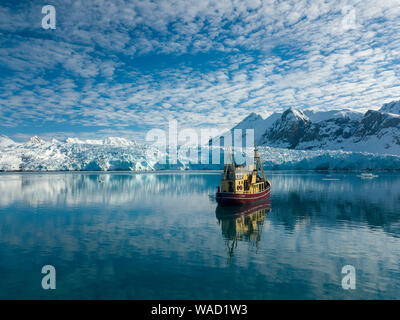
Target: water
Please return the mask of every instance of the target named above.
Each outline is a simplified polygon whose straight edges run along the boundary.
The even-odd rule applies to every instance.
[[[400,173],[381,173],[375,179],[363,179],[352,173],[267,173],[273,185],[270,202],[257,208],[250,208],[244,217],[233,217],[218,209],[213,195],[219,182],[219,174],[209,172],[199,173],[163,173],[138,174],[122,173],[99,174],[91,173],[0,174],[0,299],[334,299],[400,299]],[[41,268],[48,263],[56,268],[56,290],[43,290]],[[344,290],[341,285],[342,277],[341,270],[346,264],[356,267],[356,290]]]

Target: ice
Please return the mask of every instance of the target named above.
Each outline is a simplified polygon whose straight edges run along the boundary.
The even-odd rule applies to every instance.
[[[383,112],[395,114],[400,114],[400,101],[392,101],[392,102],[385,104],[381,107],[380,111]]]
[[[347,118],[351,120],[359,120],[363,117],[363,113],[359,111],[355,111],[347,109],[339,110],[321,111],[317,111],[310,109],[306,110],[304,110],[304,114],[313,122],[317,122],[324,121],[331,119],[334,119]]]
[[[210,164],[200,163],[200,150],[197,158],[191,159],[183,153],[179,153],[178,163],[169,163],[167,154],[153,146],[140,144],[123,138],[109,138],[102,140],[83,140],[71,139],[61,142],[54,139],[49,142],[35,136],[25,143],[16,143],[4,136],[0,136],[0,171],[116,171],[120,170],[129,171],[143,171],[173,169],[189,169],[198,170],[223,168],[223,150],[218,148],[221,160],[219,164],[212,164],[211,151],[207,149]],[[373,170],[400,170],[400,156],[374,153],[333,150],[299,150],[259,146],[259,152],[264,168],[272,170]],[[159,155],[166,157],[167,163],[161,162]],[[247,150],[250,154],[253,150]]]
[[[287,149],[262,146],[258,148],[259,153],[264,169],[269,170],[350,170],[354,171],[367,170],[400,170],[400,156],[392,155],[382,155],[363,152],[355,152],[332,150],[319,150],[311,151]],[[196,170],[210,170],[223,169],[223,164],[211,164],[211,157],[209,160],[210,164],[200,164],[187,163],[181,168]],[[154,165],[158,169],[176,169],[180,164],[173,166],[166,164],[163,165],[159,164]],[[221,153],[220,158],[222,163],[223,155],[223,150],[219,148]],[[253,149],[248,149],[247,154],[253,154]],[[184,158],[179,160],[186,162]]]
[[[0,148],[3,147],[3,148],[6,147],[15,145],[15,142],[11,139],[8,137],[4,135],[0,135]]]
[[[259,147],[259,153],[263,163],[263,168],[274,170],[362,170],[396,170],[400,169],[400,156],[392,155],[384,155],[361,152],[355,152],[335,150],[295,150],[266,147]]]
[[[138,145],[136,142],[114,137],[101,140],[81,140],[74,138],[69,138],[64,142],[60,142],[54,139],[50,143],[36,136],[31,138],[25,143],[11,143],[3,136],[1,140],[0,149],[0,171],[97,171],[120,170],[141,171],[152,170],[153,168],[147,161],[145,155],[146,147]]]

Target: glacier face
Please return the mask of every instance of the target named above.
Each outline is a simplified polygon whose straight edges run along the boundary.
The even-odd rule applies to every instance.
[[[221,160],[220,164],[212,164],[211,157],[208,164],[202,164],[194,163],[183,153],[178,154],[178,164],[163,163],[157,155],[167,156],[154,146],[144,145],[121,138],[114,137],[101,140],[81,140],[74,138],[68,138],[64,143],[54,139],[49,142],[37,137],[33,137],[24,143],[17,143],[4,136],[0,136],[0,171],[115,171],[119,170],[130,171],[142,171],[176,169],[190,169],[197,170],[212,169],[223,169],[223,153],[221,148],[206,149],[210,158],[213,150],[217,149]],[[260,146],[259,151],[264,169],[279,170],[360,170],[369,169],[374,170],[379,169],[396,170],[400,169],[400,156],[390,155],[383,155],[357,152],[315,150],[300,150]],[[199,150],[198,159],[201,159]]]
[[[104,140],[83,140],[69,138],[64,142],[60,142],[54,139],[50,143],[36,136],[31,138],[25,143],[16,143],[3,135],[0,139],[0,171],[97,171],[120,170],[142,171],[153,169],[152,165],[148,162],[145,156],[146,152],[146,148],[134,142],[121,138],[108,138]]]
[[[400,156],[392,155],[386,155],[374,154],[363,152],[353,152],[337,150],[298,150],[267,147],[259,147],[259,153],[263,163],[263,167],[273,170],[356,170],[400,170]]]

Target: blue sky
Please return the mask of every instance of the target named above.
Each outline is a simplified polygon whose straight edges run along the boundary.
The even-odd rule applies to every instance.
[[[22,141],[35,134],[48,138],[121,136],[141,140],[150,128],[163,128],[170,119],[176,119],[180,127],[224,129],[233,125],[253,111],[265,116],[292,107],[325,110],[344,108],[364,110],[378,108],[384,103],[400,98],[400,6],[398,0],[331,1],[327,0],[263,1],[186,0],[134,1],[111,0],[97,1],[84,0],[68,1],[3,1],[0,6],[0,133]],[[56,8],[56,30],[46,30],[41,27],[42,7],[47,3]]]

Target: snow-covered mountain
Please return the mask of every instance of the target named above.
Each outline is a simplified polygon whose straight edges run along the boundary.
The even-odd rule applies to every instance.
[[[305,110],[303,111],[306,116],[313,122],[318,122],[332,119],[343,118],[348,118],[351,120],[359,120],[363,117],[363,113],[359,111],[355,111],[347,109],[346,109],[341,110],[319,111],[309,110]]]
[[[132,141],[125,138],[117,137],[108,137],[104,139],[88,139],[82,140],[78,138],[68,138],[67,137],[66,142],[70,144],[89,145],[102,145],[120,147],[126,147],[135,146],[138,144],[134,141]]]
[[[299,142],[305,131],[311,123],[311,120],[300,110],[290,108],[283,113],[280,119],[276,120],[270,128],[268,128],[258,141],[258,145],[265,145],[267,141],[272,145],[285,148],[295,148]]]
[[[383,105],[380,110],[381,112],[397,114],[400,114],[400,101],[394,101]]]
[[[301,111],[292,107],[281,114],[275,113],[265,119],[254,112],[230,130],[241,129],[245,135],[245,129],[254,129],[256,139],[262,162],[266,169],[400,169],[400,101],[383,105],[379,111],[370,110],[363,114],[349,110],[338,110],[317,112],[310,110]],[[141,171],[159,169],[222,169],[224,164],[193,164],[178,153],[178,164],[166,164],[156,156],[161,154],[168,159],[168,155],[153,146],[140,144],[121,137],[110,137],[105,139],[83,140],[76,138],[69,138],[62,142],[55,139],[47,141],[37,136],[31,137],[26,143],[18,143],[4,135],[0,135],[0,171],[55,171],[118,170]]]
[[[254,140],[259,141],[261,137],[265,132],[265,130],[271,127],[275,121],[281,117],[281,113],[274,113],[265,119],[264,119],[259,115],[255,113],[252,113],[244,119],[230,130],[214,138],[215,139],[225,136],[230,133],[233,137],[235,129],[242,129],[242,138],[245,138],[246,134],[246,129],[254,129]],[[243,145],[246,143],[243,141]]]
[[[287,110],[282,114],[274,114],[275,120],[262,127],[269,118],[264,120],[256,114],[251,115],[252,119],[256,119],[255,124],[248,121],[248,117],[233,128],[249,129],[254,128],[256,133],[256,141],[258,145],[301,150],[343,150],[350,151],[400,155],[400,100],[383,105],[379,111],[370,110],[363,114],[357,111],[345,110],[320,111],[302,110],[291,108]]]
[[[0,135],[0,148],[3,148],[15,145],[15,142],[8,137],[4,135]]]

